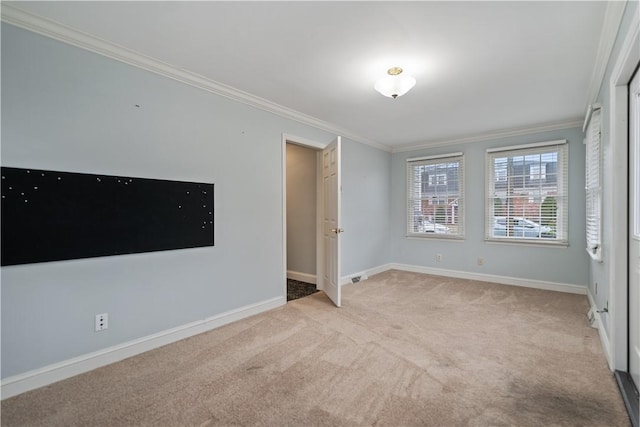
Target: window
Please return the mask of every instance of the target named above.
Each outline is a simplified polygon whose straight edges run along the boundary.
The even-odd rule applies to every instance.
[[[428,180],[429,186],[432,186],[447,185],[447,175],[445,174],[430,174],[432,175],[428,175]]]
[[[464,165],[462,153],[407,159],[407,236],[414,237],[428,237],[459,238],[464,236]]]
[[[485,218],[486,239],[494,241],[527,242],[568,245],[568,144],[563,140],[487,150],[486,161],[487,198]]]
[[[601,260],[601,215],[602,211],[601,192],[601,108],[597,105],[595,106],[590,106],[589,112],[585,121],[586,147],[585,176],[586,202],[586,231],[587,251],[593,259]]]
[[[545,180],[546,178],[546,164],[542,164],[539,163],[535,164],[531,164],[530,167],[530,180]]]

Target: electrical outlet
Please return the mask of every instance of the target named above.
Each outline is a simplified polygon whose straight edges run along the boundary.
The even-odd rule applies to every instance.
[[[481,257],[480,256],[477,260],[477,265],[479,266],[483,266],[484,264],[484,259]]]
[[[101,331],[108,329],[108,313],[103,313],[95,316],[95,330],[96,332]]]
[[[437,262],[441,262],[443,258],[442,254],[436,254],[436,260]]]

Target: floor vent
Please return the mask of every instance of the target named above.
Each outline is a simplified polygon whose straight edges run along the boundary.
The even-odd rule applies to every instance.
[[[362,281],[368,279],[368,275],[366,273],[362,273],[351,277],[351,282],[354,283],[354,284]]]

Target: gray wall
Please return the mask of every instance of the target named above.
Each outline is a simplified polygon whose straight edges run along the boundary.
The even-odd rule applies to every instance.
[[[341,275],[344,276],[389,263],[391,254],[389,243],[389,236],[391,188],[391,154],[342,138],[342,227],[345,231],[341,236]]]
[[[585,227],[584,166],[585,152],[581,130],[577,128],[522,136],[400,153],[394,153],[392,161],[392,201],[391,228],[392,258],[394,262],[418,266],[570,284],[586,286],[588,281],[588,256],[585,251]],[[485,243],[484,238],[485,174],[485,149],[554,140],[567,139],[569,143],[569,247],[547,247],[517,244]],[[464,241],[454,241],[439,239],[406,238],[406,159],[419,156],[442,154],[462,151],[465,156],[466,237]],[[484,266],[477,266],[477,257],[484,257]],[[442,254],[443,262],[436,262],[436,254]]]
[[[316,210],[317,188],[317,150],[312,149],[292,144],[287,144],[286,149],[287,168],[286,175],[287,185],[286,189],[287,211],[287,270],[314,275],[316,274],[316,242],[317,224],[316,220],[317,214]]]
[[[602,123],[602,130],[603,174],[603,201],[602,262],[590,261],[590,270],[589,288],[597,306],[605,307],[610,298],[610,283],[609,275],[612,267],[611,258],[611,247],[613,243],[610,213],[613,208],[613,196],[616,189],[612,187],[612,175],[619,172],[614,169],[611,156],[612,149],[610,116],[611,108],[610,101],[611,97],[609,83],[615,64],[618,59],[623,42],[629,31],[632,17],[640,12],[639,2],[627,2],[623,18],[613,51],[608,64],[606,73],[603,79],[597,102],[601,103],[603,108]],[[601,319],[610,338],[609,315],[603,314]],[[596,282],[598,286],[597,293],[595,287]]]
[[[1,317],[2,379],[262,301],[284,297],[283,251],[282,133],[328,144],[334,135],[26,31],[2,23],[2,165],[7,166],[215,183],[215,247],[7,267],[1,269]],[[370,231],[388,228],[389,154],[351,141],[344,141],[344,197],[354,198],[343,206],[343,222],[349,231],[344,236],[343,272],[355,271],[388,262],[387,232],[374,234]],[[109,312],[109,330],[98,333],[93,332],[94,315]],[[363,192],[382,190],[371,197]]]
[[[2,23],[2,165],[93,173],[208,182],[215,182],[215,247],[8,267],[1,269],[1,299],[2,379],[17,374],[122,343],[251,304],[284,297],[282,239],[282,132],[318,142],[330,142],[334,135]],[[589,263],[584,248],[584,149],[579,128],[463,145],[392,154],[343,138],[342,162],[342,276],[392,262],[582,285],[589,282]],[[486,148],[556,139],[570,140],[570,247],[560,249],[484,243],[484,152]],[[454,151],[466,152],[467,237],[463,242],[405,239],[405,158]],[[104,312],[111,316],[108,331],[93,333],[93,315]],[[483,268],[474,263],[479,255],[486,259]],[[444,261],[436,264],[435,253],[443,253]]]

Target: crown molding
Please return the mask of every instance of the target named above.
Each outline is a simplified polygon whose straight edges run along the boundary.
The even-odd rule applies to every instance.
[[[306,125],[385,151],[390,152],[391,147],[352,133],[340,127],[251,94],[161,61],[62,24],[25,11],[13,5],[3,2],[1,13],[1,20],[6,23],[118,61],[183,83],[245,104]]]
[[[576,119],[568,121],[547,123],[533,126],[493,131],[488,133],[465,136],[453,139],[448,139],[429,141],[417,144],[405,145],[393,147],[392,153],[415,151],[420,149],[437,147],[447,145],[461,144],[485,141],[525,135],[543,132],[581,127],[583,123],[583,119]]]
[[[622,1],[608,1],[602,28],[597,53],[588,91],[588,96],[585,110],[592,104],[596,102],[598,96],[604,79],[609,60],[613,50],[625,9],[627,4],[626,0]]]

